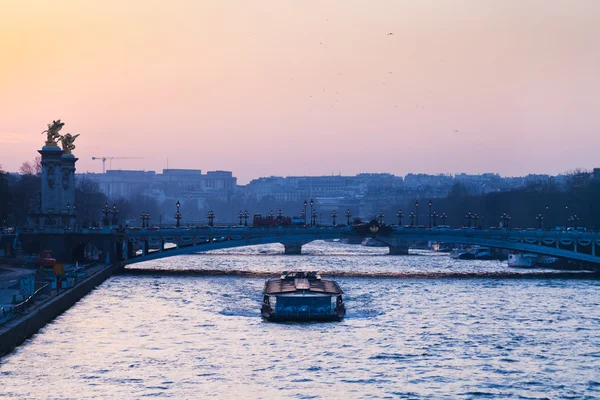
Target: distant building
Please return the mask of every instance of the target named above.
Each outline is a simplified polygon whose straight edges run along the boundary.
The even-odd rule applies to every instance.
[[[160,190],[167,196],[172,196],[180,193],[189,192],[202,193],[206,195],[213,193],[219,195],[234,191],[237,185],[237,180],[230,171],[208,171],[205,175],[199,170],[176,169],[164,169],[161,175],[151,171],[108,170],[105,174],[89,173],[80,175],[98,183],[100,191],[112,199],[121,198],[129,198],[136,194],[150,193],[154,190]]]

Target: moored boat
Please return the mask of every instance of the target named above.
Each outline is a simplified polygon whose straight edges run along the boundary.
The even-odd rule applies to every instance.
[[[263,292],[264,296],[260,314],[268,321],[340,321],[344,316],[346,311],[342,296],[343,292],[335,280],[322,279],[316,272],[284,272],[280,278],[267,280]]]
[[[373,238],[366,238],[360,243],[364,246],[371,247],[386,247],[389,246],[380,241]]]
[[[536,254],[522,253],[510,253],[508,257],[508,266],[510,267],[531,268],[536,266],[538,262],[538,257]]]
[[[451,250],[450,256],[455,259],[466,260],[471,260],[475,258],[475,254],[463,248],[456,248]]]
[[[490,260],[494,258],[492,254],[490,247],[476,246],[471,249],[471,251],[474,255],[474,258],[478,260]]]

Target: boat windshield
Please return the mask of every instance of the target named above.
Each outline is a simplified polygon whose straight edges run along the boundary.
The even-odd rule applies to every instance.
[[[328,296],[312,296],[310,297],[306,296],[296,297],[278,296],[276,301],[275,310],[277,314],[285,315],[301,313],[322,314],[330,314],[332,311],[332,297]]]

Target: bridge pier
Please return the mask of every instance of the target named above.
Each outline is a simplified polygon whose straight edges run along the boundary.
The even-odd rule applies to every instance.
[[[408,255],[409,253],[408,243],[406,243],[406,244],[394,246],[388,246],[390,255]]]
[[[302,244],[296,243],[284,243],[284,245],[285,249],[284,254],[289,255],[299,255],[301,254]]]
[[[409,242],[405,240],[400,240],[399,238],[377,235],[376,239],[388,245],[390,255],[409,255]]]

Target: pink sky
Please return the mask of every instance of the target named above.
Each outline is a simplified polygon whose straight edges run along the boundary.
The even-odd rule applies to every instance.
[[[40,133],[53,118],[66,122],[63,132],[80,133],[74,153],[79,157],[78,171],[101,172],[101,162],[91,160],[91,156],[131,156],[145,159],[113,161],[113,168],[156,170],[170,168],[231,169],[242,184],[257,176],[372,172],[409,173],[499,172],[503,175],[562,172],[576,168],[600,167],[600,1],[594,0],[488,0],[349,0],[341,1],[221,0],[215,1],[109,0],[91,2],[76,0],[31,0],[4,3],[0,31],[0,165],[13,172],[24,161],[35,157],[45,138]]]

